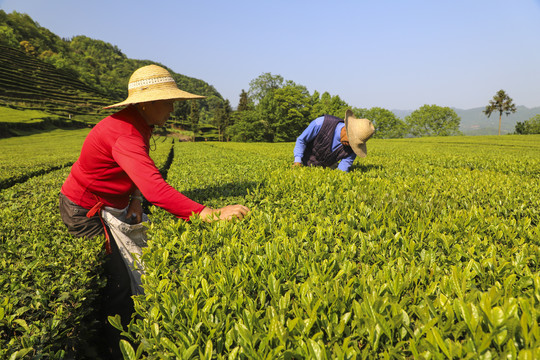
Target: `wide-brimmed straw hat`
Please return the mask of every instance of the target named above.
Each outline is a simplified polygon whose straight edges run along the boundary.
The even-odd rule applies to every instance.
[[[367,153],[367,148],[366,143],[373,135],[375,133],[375,129],[372,122],[367,119],[361,119],[355,118],[353,113],[350,109],[346,111],[345,118],[345,126],[349,143],[351,147],[356,154],[361,157],[366,157]]]
[[[205,98],[205,96],[195,95],[179,89],[178,88],[175,81],[167,70],[162,67],[155,65],[149,65],[137,69],[130,77],[128,85],[128,97],[123,101],[103,108],[104,109],[145,102],[160,100],[176,100],[199,99]]]

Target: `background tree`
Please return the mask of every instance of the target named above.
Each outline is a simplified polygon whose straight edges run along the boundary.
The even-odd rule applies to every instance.
[[[251,106],[248,96],[248,93],[243,90],[245,89],[242,89],[241,92],[239,102],[237,109],[237,111],[243,111],[248,110],[252,107]]]
[[[266,95],[255,107],[255,118],[258,125],[256,129],[253,129],[254,135],[257,139],[261,139],[256,141],[274,142],[275,131],[274,124],[279,121],[280,114],[277,101],[274,95],[274,91],[269,91]]]
[[[540,114],[538,114],[523,122],[517,122],[516,126],[515,127],[515,133],[518,134],[540,134]]]
[[[218,135],[218,140],[222,142],[222,138],[223,124],[225,121],[225,110],[223,106],[220,106],[214,109],[214,115],[212,119],[212,124],[217,127]]]
[[[234,141],[253,141],[254,137],[252,136],[253,126],[253,122],[258,122],[253,103],[249,99],[248,93],[242,89],[239,99],[239,103],[236,111],[232,112],[230,119],[230,123],[225,133],[228,140],[231,139]]]
[[[275,107],[273,115],[266,114],[267,119],[273,119],[270,125],[273,135],[273,141],[279,142],[286,141],[294,141],[296,138],[310,122],[311,106],[311,97],[306,87],[301,85],[291,84],[275,90],[267,95],[273,97]]]
[[[230,123],[231,115],[232,110],[231,109],[230,102],[226,99],[225,102],[218,106],[214,111],[214,115],[212,123],[215,125],[218,131],[218,137],[219,141],[223,141],[225,132]]]
[[[324,92],[319,99],[318,92],[314,92],[314,94],[312,97],[312,103],[311,118],[314,119],[326,114],[336,116],[340,118],[343,118],[347,109],[350,106],[337,95],[335,96],[330,95],[328,92]]]
[[[24,40],[20,42],[20,45],[28,55],[36,56],[36,52],[35,47],[28,41]]]
[[[380,107],[373,107],[368,110],[364,109],[358,111],[352,110],[357,118],[366,118],[372,121],[375,127],[376,131],[373,138],[404,138],[408,131],[407,126],[404,121],[399,118],[391,111]]]
[[[195,141],[196,139],[196,135],[198,131],[199,117],[199,108],[198,104],[196,100],[190,100],[191,104],[190,109],[189,120],[191,128],[192,132],[193,130],[193,134],[192,141],[196,142]]]
[[[483,111],[487,116],[489,118],[493,112],[499,112],[499,122],[498,135],[501,135],[501,129],[502,115],[504,112],[507,116],[512,113],[516,112],[516,107],[514,103],[513,105],[513,100],[506,94],[504,90],[500,89],[493,98],[493,99],[489,101],[489,105]]]
[[[316,90],[312,96],[305,86],[297,84],[290,80],[285,80],[282,76],[269,73],[264,73],[250,82],[250,87],[247,94],[242,90],[240,101],[237,111],[232,114],[234,125],[230,127],[227,133],[236,141],[266,141],[270,142],[293,141],[307,126],[311,120],[325,114],[334,115],[343,118],[345,112],[350,106],[338,96],[331,96],[327,91],[320,96]]]
[[[172,116],[179,125],[183,125],[184,126],[188,124],[189,122],[189,117],[191,106],[190,102],[188,101],[176,101],[174,104],[174,109],[172,115],[171,113]]]
[[[442,107],[435,105],[424,105],[410,114],[405,119],[410,132],[414,136],[443,136],[456,135],[460,134],[459,127],[461,118],[454,111],[448,107]]]
[[[224,123],[223,121],[222,128],[222,141],[224,140],[223,138],[226,131],[229,126],[232,125],[232,108],[230,104],[229,100],[225,100],[223,107],[225,112]]]
[[[12,29],[9,27],[5,25],[0,25],[0,43],[13,48],[17,48],[17,47],[19,43]],[[0,15],[1,17],[1,12]]]
[[[259,142],[268,141],[268,137],[269,137],[267,124],[261,118],[261,117],[256,110],[246,110],[234,113],[234,123],[228,129],[227,133],[231,138],[232,141],[245,142]]]
[[[251,101],[256,104],[260,101],[266,96],[268,92],[280,88],[284,85],[284,80],[282,76],[278,75],[273,75],[270,73],[263,73],[258,77],[250,82],[249,87],[248,94]]]

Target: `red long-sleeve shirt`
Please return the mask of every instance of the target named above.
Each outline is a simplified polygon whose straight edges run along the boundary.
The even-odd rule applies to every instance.
[[[84,142],[79,158],[74,164],[69,175],[61,188],[61,192],[73,202],[89,210],[99,201],[108,206],[119,208],[125,208],[129,203],[129,197],[137,187],[149,202],[164,209],[178,217],[186,220],[194,213],[200,213],[204,206],[188,198],[176,190],[165,181],[149,155],[149,143],[152,129],[133,106],[130,106],[100,121],[90,132]]]

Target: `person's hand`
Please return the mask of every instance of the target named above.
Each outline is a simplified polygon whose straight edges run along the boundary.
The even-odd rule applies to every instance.
[[[143,209],[142,208],[142,202],[137,198],[132,198],[127,209],[126,218],[126,222],[130,224],[137,224],[141,222],[142,220]]]
[[[230,220],[234,218],[241,219],[251,210],[245,206],[237,204],[238,205],[229,205],[218,209],[214,209],[207,207],[204,208],[199,215],[204,221],[210,222],[216,220]]]
[[[296,167],[301,167],[303,166],[302,163],[298,162],[294,162],[292,166],[293,168]]]

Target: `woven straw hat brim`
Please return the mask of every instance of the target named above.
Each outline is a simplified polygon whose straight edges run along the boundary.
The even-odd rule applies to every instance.
[[[155,90],[150,93],[146,94],[138,93],[130,96],[125,100],[121,102],[111,105],[103,108],[106,109],[117,107],[145,102],[160,100],[177,100],[177,101],[193,99],[203,99],[207,97],[205,96],[197,95],[186,92],[179,89],[175,89],[175,91],[167,90],[162,91],[158,90]]]
[[[197,95],[178,89],[176,83],[170,74],[168,70],[160,66],[154,65],[147,65],[136,70],[130,77],[128,87],[128,97],[123,101],[103,108],[106,109],[145,102],[163,100],[175,100],[202,99],[206,96]]]
[[[374,135],[375,129],[371,121],[367,119],[359,119],[355,118],[351,110],[347,110],[345,117],[345,124],[346,130],[350,145],[354,152],[360,157],[366,157],[367,153],[367,147],[366,142]]]

